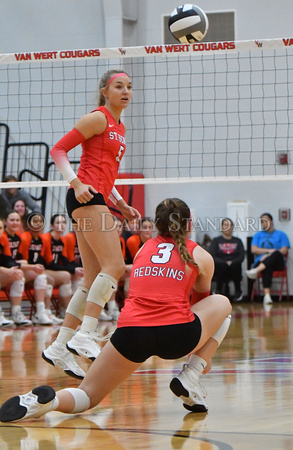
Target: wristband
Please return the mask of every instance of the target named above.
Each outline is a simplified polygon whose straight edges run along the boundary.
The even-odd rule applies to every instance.
[[[109,198],[113,203],[115,206],[118,202],[118,201],[122,199],[123,198],[119,193],[115,187],[114,186],[109,196]]]

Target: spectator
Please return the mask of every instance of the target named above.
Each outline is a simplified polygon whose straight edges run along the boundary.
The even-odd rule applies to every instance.
[[[13,205],[13,210],[17,211],[20,216],[21,220],[19,230],[17,230],[21,233],[22,233],[28,230],[27,222],[28,212],[25,202],[21,199],[19,199],[15,201]]]
[[[68,251],[67,244],[64,240],[63,234],[64,234],[66,227],[66,219],[64,214],[54,214],[51,218],[50,225],[51,223],[51,230],[43,235],[43,239],[49,241],[50,246],[53,257],[53,260],[47,268],[47,272],[50,277],[54,279],[54,286],[59,286],[60,317],[64,319],[65,312],[72,294],[72,288],[71,284],[72,280],[76,280],[83,277],[83,268],[79,267],[76,267],[73,261],[70,262],[68,258]]]
[[[234,300],[241,301],[243,298],[241,287],[242,273],[242,263],[245,257],[245,253],[242,241],[238,238],[233,236],[233,231],[234,225],[232,220],[228,218],[224,218],[221,223],[222,235],[212,239],[209,250],[214,259],[215,265],[215,272],[214,276],[216,280],[216,289],[217,293],[223,293],[223,285],[231,281],[234,283],[235,291]]]
[[[27,219],[28,227],[29,229],[21,235],[22,243],[22,253],[24,258],[32,265],[37,264],[48,268],[53,262],[53,257],[49,241],[43,238],[44,219],[42,215],[38,213],[30,213]],[[45,312],[54,326],[60,324],[64,321],[54,315],[51,309],[51,302],[54,280],[49,274],[49,271],[45,270],[46,280],[46,289],[44,303],[45,301]]]
[[[33,325],[31,321],[25,317],[21,309],[21,306],[25,282],[22,270],[20,270],[20,264],[13,260],[9,244],[9,240],[4,232],[4,221],[0,219],[0,282],[1,288],[9,288],[9,298],[11,306],[11,318],[14,324],[20,326],[28,326]],[[6,323],[5,326],[10,325]]]
[[[262,273],[264,294],[263,304],[268,304],[272,303],[271,292],[271,288],[273,271],[278,270],[283,270],[285,267],[287,254],[290,247],[290,242],[288,236],[282,231],[275,229],[272,215],[269,213],[263,213],[260,218],[261,222],[262,230],[256,233],[253,237],[251,244],[251,251],[255,256],[254,264],[252,269],[246,271],[247,278],[256,279],[260,273]]]
[[[31,196],[29,193],[20,188],[8,188],[2,190],[2,195],[6,203],[6,207],[10,210],[13,208],[13,204],[14,204],[16,200],[21,199],[24,201],[28,208],[32,211],[41,212],[41,208],[39,206]],[[17,182],[19,181],[16,177],[12,175],[9,175],[4,178],[3,182]]]
[[[7,216],[5,223],[5,232],[9,242],[12,258],[15,262],[19,264],[19,268],[22,270],[25,281],[25,284],[29,284],[33,283],[34,298],[36,303],[36,313],[32,318],[32,323],[39,325],[52,325],[52,321],[47,315],[45,311],[45,297],[47,282],[46,274],[44,273],[45,269],[43,265],[38,263],[30,264],[27,261],[24,256],[22,237],[18,232],[21,221],[19,213],[15,211],[11,211]]]

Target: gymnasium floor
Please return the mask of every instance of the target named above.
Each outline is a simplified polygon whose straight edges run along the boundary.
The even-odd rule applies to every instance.
[[[100,406],[86,413],[76,416],[52,412],[37,420],[21,422],[17,424],[0,424],[0,449],[42,450],[93,449],[157,449],[244,450],[293,449],[293,385],[292,381],[293,337],[293,303],[275,303],[270,310],[264,310],[263,305],[255,302],[233,305],[233,317],[229,332],[214,358],[211,372],[202,378],[202,382],[208,393],[209,414],[188,413],[181,405],[181,400],[174,396],[168,388],[171,378],[181,367],[184,360],[178,360],[173,362],[163,361],[155,357],[148,360],[139,370],[102,402]],[[36,385],[49,384],[56,389],[72,386],[77,387],[78,381],[66,376],[61,369],[53,368],[41,359],[41,353],[58,331],[56,327],[33,327],[28,329],[0,330],[0,366],[1,382],[0,399],[1,403],[12,395],[27,392]],[[106,333],[113,330],[114,325],[101,322],[100,331]],[[88,362],[82,361],[84,369]]]

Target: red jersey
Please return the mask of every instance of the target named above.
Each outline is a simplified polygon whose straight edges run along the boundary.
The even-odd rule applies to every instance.
[[[125,128],[121,121],[119,125],[105,106],[101,106],[93,111],[101,111],[106,116],[107,122],[107,127],[103,133],[95,135],[89,139],[85,140],[82,144],[82,150],[81,163],[78,170],[77,177],[85,184],[91,184],[99,193],[103,194],[106,201],[113,188],[118,172],[120,162],[125,151]]]
[[[47,267],[53,260],[53,256],[51,250],[50,244],[48,239],[43,238],[44,235],[39,235],[38,239],[34,239],[29,231],[27,231],[22,234],[22,238],[23,258],[28,261],[29,264],[42,264]]]
[[[184,323],[190,322],[194,320],[194,315],[190,308],[190,293],[198,274],[198,267],[191,265],[186,266],[181,258],[176,245],[172,238],[161,236],[157,236],[156,238],[148,240],[137,255],[134,261],[131,273],[130,280],[129,296],[126,300],[119,317],[117,327],[134,326],[157,326]],[[190,255],[197,244],[190,240],[186,240],[186,245]]]

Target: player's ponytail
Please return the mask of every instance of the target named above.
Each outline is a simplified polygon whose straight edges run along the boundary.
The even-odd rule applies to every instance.
[[[197,265],[188,251],[185,243],[186,235],[189,229],[190,219],[190,210],[186,203],[177,198],[168,198],[159,204],[156,209],[156,216],[155,218],[156,226],[160,235],[169,236],[173,238],[176,244],[182,260],[185,264],[191,264],[197,266]]]

